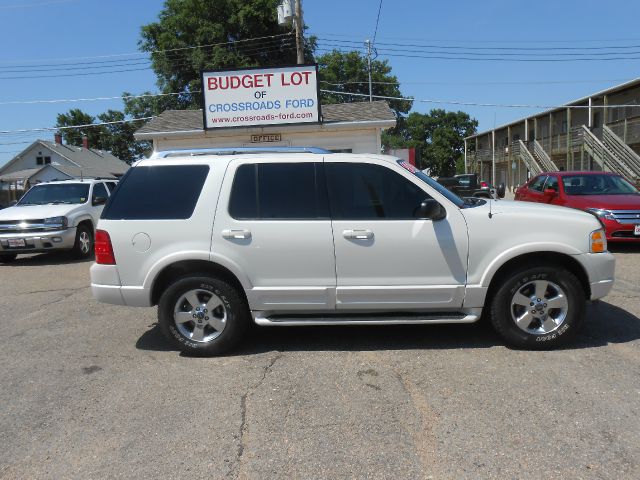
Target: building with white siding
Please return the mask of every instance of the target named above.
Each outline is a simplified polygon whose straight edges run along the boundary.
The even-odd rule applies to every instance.
[[[318,124],[298,124],[204,130],[202,110],[168,110],[150,121],[135,133],[135,139],[152,141],[154,151],[163,151],[176,149],[278,146],[294,147],[311,146],[338,152],[367,153],[380,153],[382,149],[381,140],[381,132],[396,125],[395,115],[386,101],[375,101],[325,105],[321,107],[322,122]]]

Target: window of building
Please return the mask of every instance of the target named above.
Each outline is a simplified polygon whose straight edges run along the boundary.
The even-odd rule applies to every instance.
[[[389,220],[414,219],[414,212],[429,195],[416,185],[397,173],[383,166],[368,164],[338,163],[325,163],[332,218],[339,220]]]
[[[229,206],[229,212],[232,217],[238,219],[286,220],[301,219],[329,219],[329,213],[323,169],[320,163],[274,163],[270,164],[244,164],[237,169],[233,184]]]

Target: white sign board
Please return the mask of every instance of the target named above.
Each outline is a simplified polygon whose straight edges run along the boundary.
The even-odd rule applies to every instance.
[[[204,129],[208,129],[306,123],[319,123],[320,117],[317,65],[301,65],[295,66],[210,72],[202,72],[203,110]]]

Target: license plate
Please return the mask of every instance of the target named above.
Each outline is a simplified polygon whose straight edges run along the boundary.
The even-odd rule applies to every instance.
[[[11,248],[25,247],[26,243],[24,239],[8,239],[8,246]]]
[[[640,236],[640,224],[636,225],[635,224],[634,231],[634,235],[636,236]]]

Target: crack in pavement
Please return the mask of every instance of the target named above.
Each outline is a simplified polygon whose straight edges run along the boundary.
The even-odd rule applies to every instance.
[[[264,366],[261,378],[242,395],[240,405],[241,420],[238,437],[239,441],[238,449],[236,455],[236,469],[235,478],[247,478],[246,474],[243,474],[243,463],[244,453],[246,449],[246,436],[248,427],[247,420],[247,403],[249,398],[262,384],[266,378],[267,374],[271,371],[275,363],[284,356],[282,352],[278,352],[269,362],[268,364]]]

